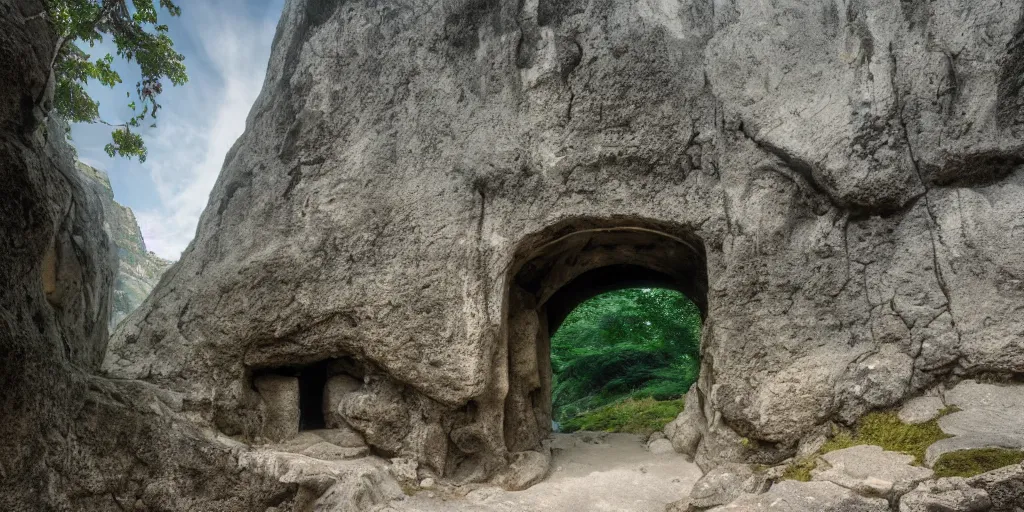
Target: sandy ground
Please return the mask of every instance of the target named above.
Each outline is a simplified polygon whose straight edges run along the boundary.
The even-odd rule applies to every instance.
[[[514,512],[527,511],[604,512],[663,512],[666,504],[684,498],[701,474],[698,467],[678,454],[654,455],[647,450],[639,436],[627,434],[577,433],[554,435],[552,468],[544,481],[524,491],[512,492],[493,487],[478,488],[462,497],[452,497],[442,490],[422,491],[390,505],[388,511],[491,511]]]

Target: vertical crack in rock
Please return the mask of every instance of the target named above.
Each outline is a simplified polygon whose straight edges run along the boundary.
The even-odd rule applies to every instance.
[[[862,285],[864,300],[867,310],[867,321],[872,340],[877,343],[877,337],[874,329],[873,314],[874,307],[871,304],[867,278],[868,276],[868,264],[861,264]],[[849,229],[852,222],[850,212],[844,213],[843,234],[843,240],[847,266],[847,270],[846,283],[844,283],[843,288],[853,280],[852,258],[849,243]],[[851,336],[850,346],[855,345],[855,339]],[[836,296],[842,293],[841,289]]]
[[[889,47],[889,54],[891,62],[890,79],[899,123],[910,161],[914,171],[924,192],[921,197],[924,203],[928,218],[928,226],[934,272],[938,286],[946,301],[945,308],[949,315],[952,328],[957,338],[958,344],[962,343],[962,336],[953,311],[951,295],[943,274],[939,259],[938,246],[941,242],[938,232],[940,228],[936,214],[933,210],[929,195],[930,189],[922,173],[909,135],[909,131],[904,116],[905,105],[898,88],[898,62],[891,41]],[[923,351],[923,337],[912,356],[910,376],[907,389],[911,389],[919,357]]]

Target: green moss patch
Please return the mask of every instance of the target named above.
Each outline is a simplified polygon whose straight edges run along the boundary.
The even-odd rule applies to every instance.
[[[1000,448],[986,448],[980,449],[963,450],[944,454],[935,462],[933,469],[937,477],[972,477],[996,469],[1011,465],[1019,464],[1024,461],[1024,451],[1013,450]]]
[[[683,410],[684,400],[680,399],[676,400],[660,401],[649,398],[642,399],[627,399],[580,414],[561,424],[561,430],[565,432],[571,432],[580,430],[614,432],[647,435],[659,430],[674,419]]]
[[[914,465],[923,465],[926,448],[935,442],[950,437],[939,428],[937,419],[914,425],[906,424],[900,421],[896,411],[883,411],[870,413],[862,417],[852,431],[840,431],[835,433],[831,439],[824,444],[817,454],[791,464],[786,470],[782,478],[803,481],[810,481],[810,471],[815,467],[818,455],[859,445],[877,445],[885,450],[903,453],[914,456]],[[959,410],[955,408],[947,408],[940,413],[940,417]]]
[[[799,461],[793,463],[788,466],[782,476],[783,479],[805,482],[811,481],[811,472],[816,466],[817,461],[815,456]]]
[[[839,432],[821,448],[821,454],[858,445],[874,445],[882,447],[884,450],[904,453],[915,456],[915,464],[922,465],[927,447],[940,440],[950,437],[939,428],[937,420],[932,420],[921,424],[909,425],[900,421],[895,411],[869,413],[861,418],[853,432]]]

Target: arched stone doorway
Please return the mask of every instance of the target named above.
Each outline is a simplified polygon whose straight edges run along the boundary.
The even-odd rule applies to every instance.
[[[552,379],[550,355],[550,337],[565,318],[577,305],[600,293],[629,287],[648,286],[675,289],[687,295],[699,308],[703,317],[707,312],[708,277],[704,245],[689,228],[640,219],[614,218],[610,219],[572,219],[527,237],[518,247],[509,273],[507,302],[508,384],[504,415],[505,446],[512,453],[537,447],[551,430],[552,408],[551,397]]]

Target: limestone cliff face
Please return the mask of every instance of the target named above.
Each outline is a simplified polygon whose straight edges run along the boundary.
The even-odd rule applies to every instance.
[[[160,278],[173,262],[162,258],[147,250],[140,228],[132,210],[116,202],[107,174],[102,171],[78,161],[76,167],[78,171],[92,180],[101,198],[107,228],[117,249],[118,268],[114,289],[113,304],[109,324],[111,333],[118,324],[141,304],[158,282]]]
[[[273,505],[288,507],[297,489],[237,468],[237,455],[226,447],[212,442],[180,415],[180,397],[137,381],[113,381],[95,376],[106,348],[117,261],[115,240],[105,226],[104,202],[108,191],[76,170],[72,152],[65,142],[63,127],[47,116],[49,68],[57,39],[44,17],[45,7],[41,0],[0,0],[0,184],[0,373],[0,411],[0,511],[69,510],[96,511],[151,510],[264,510]]]
[[[329,360],[364,383],[340,401],[338,412],[383,453],[407,455],[443,474],[483,480],[522,451],[538,448],[550,414],[546,311],[595,286],[654,276],[685,288],[706,312],[701,379],[687,401],[687,419],[672,433],[706,466],[731,458],[771,464],[793,454],[800,439],[964,375],[1024,373],[1024,87],[1024,7],[1019,0],[957,2],[678,0],[443,0],[438,2],[289,0],[279,26],[264,89],[248,118],[247,130],[230,152],[191,247],[111,345],[103,368],[112,375],[148,379],[190,395],[197,417],[226,433],[260,439],[271,400],[254,389],[252,376]]]

